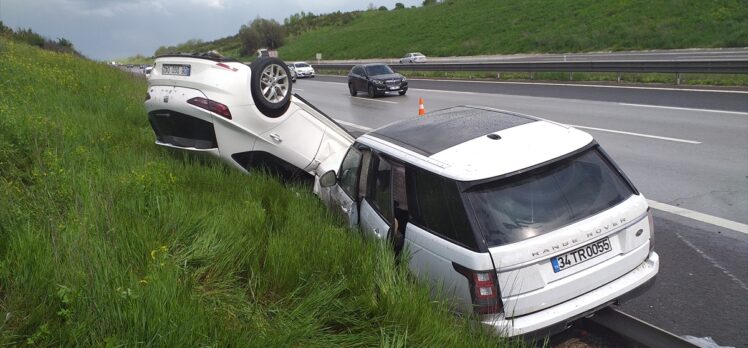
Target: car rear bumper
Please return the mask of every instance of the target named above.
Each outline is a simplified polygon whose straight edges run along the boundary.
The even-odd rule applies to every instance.
[[[652,251],[645,261],[631,271],[615,280],[600,287],[570,300],[540,311],[520,316],[509,318],[505,318],[503,314],[486,316],[481,317],[481,323],[489,328],[499,335],[508,337],[521,335],[540,336],[563,330],[573,321],[615,303],[620,303],[638,295],[652,285],[659,268],[659,255]]]

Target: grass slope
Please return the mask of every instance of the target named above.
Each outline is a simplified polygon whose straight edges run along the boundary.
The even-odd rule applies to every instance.
[[[443,4],[392,11],[368,11],[345,27],[323,27],[290,39],[279,51],[281,57],[288,60],[312,60],[317,52],[322,53],[324,59],[350,59],[400,57],[406,52],[419,51],[429,56],[459,56],[489,54],[576,52],[607,50],[627,50],[723,47],[748,47],[748,2],[743,0],[704,1],[692,0],[532,0],[522,1],[500,0],[448,0]]]
[[[273,178],[258,174],[247,176],[212,161],[200,161],[156,148],[142,105],[146,84],[143,79],[106,66],[65,55],[51,53],[0,39],[0,174],[0,318],[0,345],[83,346],[289,346],[352,347],[391,346],[494,346],[502,340],[468,328],[467,321],[453,317],[443,303],[428,300],[428,290],[413,283],[404,270],[394,265],[392,252],[378,244],[366,242],[329,217],[320,203],[304,188],[286,187]]]

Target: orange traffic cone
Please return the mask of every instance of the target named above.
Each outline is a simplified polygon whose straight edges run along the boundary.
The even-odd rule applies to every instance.
[[[423,98],[419,98],[419,108],[418,115],[420,116],[425,115],[424,101]]]

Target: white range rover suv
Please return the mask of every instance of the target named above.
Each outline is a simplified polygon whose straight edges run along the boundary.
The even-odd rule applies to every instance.
[[[659,257],[653,250],[653,225],[646,200],[589,134],[570,127],[524,115],[480,107],[457,107],[430,113],[423,117],[397,122],[361,136],[349,149],[339,167],[324,173],[315,189],[330,208],[341,213],[367,236],[392,242],[397,251],[404,250],[410,270],[440,292],[454,298],[457,309],[476,313],[482,323],[504,336],[522,335],[536,337],[563,330],[574,320],[634,296],[652,285],[659,268]]]

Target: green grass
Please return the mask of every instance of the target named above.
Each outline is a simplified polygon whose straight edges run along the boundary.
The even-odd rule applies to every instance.
[[[280,56],[289,60],[312,60],[317,52],[322,53],[324,59],[353,59],[399,57],[408,52],[419,51],[429,56],[461,56],[489,54],[583,52],[606,50],[627,50],[726,47],[748,47],[748,3],[744,0],[707,1],[685,0],[583,0],[577,1],[545,0],[512,1],[506,0],[448,0],[443,4],[393,11],[367,11],[344,27],[323,27],[290,39],[279,51]]]
[[[429,298],[427,288],[417,285],[403,268],[394,264],[393,252],[377,243],[367,242],[330,215],[306,187],[285,186],[274,178],[258,173],[247,176],[214,161],[204,161],[156,148],[142,103],[146,87],[145,80],[111,67],[0,40],[0,178],[0,319],[0,345],[61,346],[218,346],[261,347],[300,346],[338,347],[405,346],[444,347],[519,345],[489,335],[450,313],[447,304]]]

